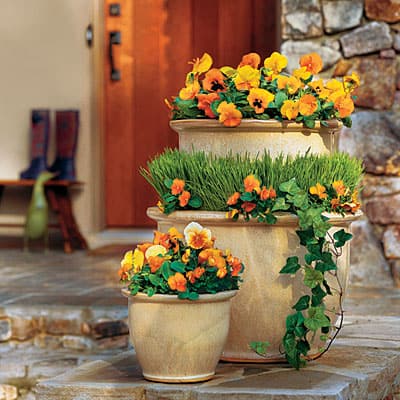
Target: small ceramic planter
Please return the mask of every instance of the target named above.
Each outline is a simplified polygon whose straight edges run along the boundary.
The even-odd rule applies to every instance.
[[[176,295],[162,295],[158,294],[150,297],[142,293],[133,296],[124,288],[121,293],[128,298],[130,339],[134,347],[145,378],[152,381],[172,383],[181,382],[196,382],[208,380],[214,376],[216,367],[223,350],[229,329],[231,298],[236,295],[236,291],[227,291],[214,294],[208,294],[200,295],[198,300],[193,301],[178,299]]]

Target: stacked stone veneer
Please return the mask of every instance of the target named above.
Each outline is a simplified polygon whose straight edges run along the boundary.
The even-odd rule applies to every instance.
[[[353,125],[351,129],[344,128],[339,141],[340,150],[345,151],[364,160],[366,174],[362,196],[366,218],[355,223],[353,227],[352,267],[351,280],[353,284],[357,284],[386,286],[395,284],[400,286],[400,0],[282,0],[282,41],[281,52],[289,58],[288,71],[298,67],[298,60],[301,55],[311,52],[318,52],[323,59],[324,69],[321,74],[322,78],[340,77],[355,70],[361,78],[361,87],[355,92],[357,109],[353,119]]]
[[[11,306],[0,310],[0,350],[7,347],[18,347],[23,343],[25,347],[30,345],[40,348],[54,349],[63,348],[74,350],[91,351],[114,348],[127,348],[128,342],[127,310],[120,308],[111,308],[105,311],[104,308],[74,307],[63,306],[43,309],[35,307]]]

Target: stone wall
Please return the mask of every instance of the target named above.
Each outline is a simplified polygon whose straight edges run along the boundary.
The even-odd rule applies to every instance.
[[[362,191],[363,207],[366,217],[354,224],[353,230],[355,234],[352,250],[352,283],[375,286],[400,285],[400,1],[394,0],[282,0],[282,41],[281,52],[289,58],[288,70],[297,69],[299,56],[311,52],[318,52],[323,59],[324,69],[320,75],[324,78],[339,77],[354,71],[360,75],[361,86],[356,92],[356,113],[353,118],[353,127],[342,131],[339,143],[340,149],[363,159],[366,173]]]

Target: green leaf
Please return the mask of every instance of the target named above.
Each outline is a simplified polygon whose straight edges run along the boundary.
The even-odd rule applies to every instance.
[[[321,256],[322,261],[317,263],[315,267],[315,269],[323,273],[330,270],[337,270],[337,266],[333,260],[332,258],[332,254],[328,252],[323,252]]]
[[[318,243],[314,236],[314,232],[312,228],[308,228],[310,229],[301,230],[297,230],[296,233],[300,240],[300,244],[304,246],[306,246],[310,244],[316,244]]]
[[[275,106],[279,109],[282,107],[284,100],[285,102],[288,98],[286,94],[284,92],[280,91],[275,96],[274,102]]]
[[[275,224],[277,220],[277,218],[271,213],[267,213],[269,214],[265,214],[265,219],[266,223],[270,224],[271,225]]]
[[[160,277],[154,274],[150,274],[149,277],[149,281],[155,286],[159,286],[159,285],[161,281]]]
[[[304,324],[307,328],[314,332],[321,328],[330,326],[330,322],[326,315],[324,313],[324,309],[321,307],[311,307],[308,311],[308,318],[305,319]]]
[[[189,292],[188,299],[193,301],[198,299],[199,298],[199,294],[196,292]]]
[[[305,285],[311,288],[313,288],[322,283],[324,278],[322,273],[319,271],[314,270],[314,269],[309,267],[305,267],[305,271],[304,282]]]
[[[297,262],[299,261],[297,256],[291,256],[293,257],[288,257],[285,265],[280,271],[280,273],[284,274],[295,274],[301,267],[301,265]]]
[[[166,178],[165,180],[164,178],[164,184],[167,188],[171,188],[173,181],[174,180],[170,179]]]
[[[331,227],[331,225],[329,222],[325,221],[322,219],[315,219],[313,225],[314,231],[316,236],[319,237],[325,237],[326,234]]]
[[[306,309],[309,307],[310,297],[309,295],[303,295],[292,308],[296,310],[297,311],[301,311]]]
[[[306,253],[304,257],[305,261],[308,265],[311,265],[312,262],[317,260],[320,258],[316,255],[311,253]]]
[[[155,293],[155,289],[151,287],[150,286],[147,290],[147,292],[146,292],[149,297],[153,296]]]
[[[279,187],[279,190],[282,192],[288,193],[292,195],[294,195],[300,192],[301,190],[297,184],[295,178],[292,178],[292,179],[286,182],[281,183]]]
[[[298,209],[297,213],[299,218],[299,223],[301,229],[305,230],[315,226],[315,224],[322,220],[321,215],[323,211],[323,208],[316,208],[312,207],[308,209],[303,211]]]
[[[286,210],[290,208],[290,205],[286,203],[284,198],[282,197],[278,197],[275,202],[273,206],[271,211],[273,212],[282,210]]]
[[[343,247],[345,243],[351,239],[352,238],[352,234],[348,233],[343,229],[339,230],[340,231],[335,232],[333,236],[335,240],[335,244],[334,245],[336,248]]]
[[[161,273],[164,279],[167,281],[170,276],[174,274],[173,273],[170,268],[170,261],[164,261],[162,265],[160,269],[161,269]]]
[[[186,268],[185,264],[179,261],[173,261],[170,266],[172,270],[176,271],[177,272],[184,273]]]
[[[241,200],[246,201],[252,201],[256,199],[256,195],[254,193],[250,192],[247,192],[243,193],[240,197]]]
[[[250,342],[249,347],[258,354],[262,356],[266,356],[267,352],[267,349],[270,345],[270,343],[266,341],[252,341],[254,342]]]
[[[292,197],[292,201],[294,206],[303,210],[307,209],[309,206],[309,201],[307,193],[306,193],[303,191],[300,192],[296,194]]]
[[[202,200],[199,196],[195,195],[193,195],[189,200],[188,205],[189,203],[189,206],[196,209],[201,207],[202,205]]]
[[[332,292],[330,287],[326,280],[324,278],[323,284],[328,295],[332,295]]]
[[[315,120],[313,119],[308,119],[308,118],[306,119],[305,117],[304,121],[304,125],[308,128],[314,128],[315,126]]]

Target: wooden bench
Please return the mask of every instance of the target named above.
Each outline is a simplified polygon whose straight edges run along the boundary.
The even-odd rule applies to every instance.
[[[48,202],[50,208],[56,215],[58,223],[63,239],[63,247],[65,253],[71,253],[73,248],[82,249],[87,249],[88,247],[87,243],[80,231],[77,224],[73,213],[69,191],[69,187],[82,185],[82,182],[61,180],[54,180],[45,183],[45,191]],[[5,187],[33,187],[35,180],[0,180],[0,202]]]

